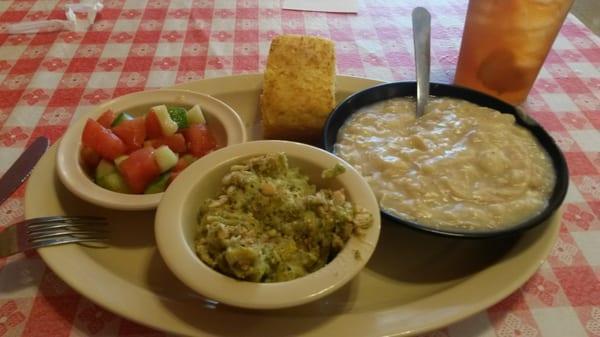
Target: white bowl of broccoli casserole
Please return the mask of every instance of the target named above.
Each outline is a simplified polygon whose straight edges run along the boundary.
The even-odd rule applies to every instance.
[[[174,274],[191,288],[210,299],[238,307],[264,309],[288,307],[318,299],[334,291],[353,278],[364,266],[374,251],[380,231],[379,209],[373,193],[359,174],[344,161],[325,151],[305,144],[283,141],[256,141],[225,148],[200,159],[183,172],[167,190],[157,210],[155,225],[156,240],[161,255]]]

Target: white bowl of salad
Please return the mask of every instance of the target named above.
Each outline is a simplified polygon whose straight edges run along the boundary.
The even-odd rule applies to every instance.
[[[106,208],[126,210],[142,210],[155,208],[169,184],[191,163],[211,152],[229,145],[245,142],[247,137],[243,122],[234,110],[223,102],[205,94],[185,90],[165,89],[138,92],[121,96],[98,106],[71,126],[60,141],[57,153],[57,169],[59,178],[68,189],[82,199]]]
[[[333,292],[354,278],[366,264],[374,252],[380,233],[381,222],[378,204],[368,184],[355,169],[338,157],[321,149],[305,144],[275,140],[263,140],[234,145],[214,152],[192,164],[167,190],[157,209],[155,220],[155,235],[158,249],[166,264],[183,283],[210,299],[233,306],[256,309],[273,309],[293,306],[316,300]]]

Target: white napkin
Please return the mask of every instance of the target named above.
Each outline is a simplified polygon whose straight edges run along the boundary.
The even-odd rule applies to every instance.
[[[358,0],[282,0],[282,8],[285,9],[309,11],[329,12],[346,13],[358,13]]]
[[[90,25],[94,23],[96,15],[103,7],[101,0],[97,0],[73,4],[69,4],[65,5],[65,15],[67,20],[57,20],[59,19],[27,22],[22,22],[9,25],[7,28],[8,34],[30,34],[40,32],[49,32],[65,30],[78,32],[87,31]],[[82,12],[87,14],[86,20],[78,20],[75,12]]]

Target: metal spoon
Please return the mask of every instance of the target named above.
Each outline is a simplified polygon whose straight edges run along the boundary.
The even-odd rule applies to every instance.
[[[417,102],[416,117],[419,118],[424,114],[429,97],[430,62],[430,24],[431,18],[429,13],[424,7],[417,7],[412,12],[412,17],[413,37],[415,56],[417,88]]]

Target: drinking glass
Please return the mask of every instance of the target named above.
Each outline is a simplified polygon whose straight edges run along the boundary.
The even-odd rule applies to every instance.
[[[456,84],[482,91],[513,104],[520,104],[525,100],[574,0],[470,0],[468,8],[455,79]]]

